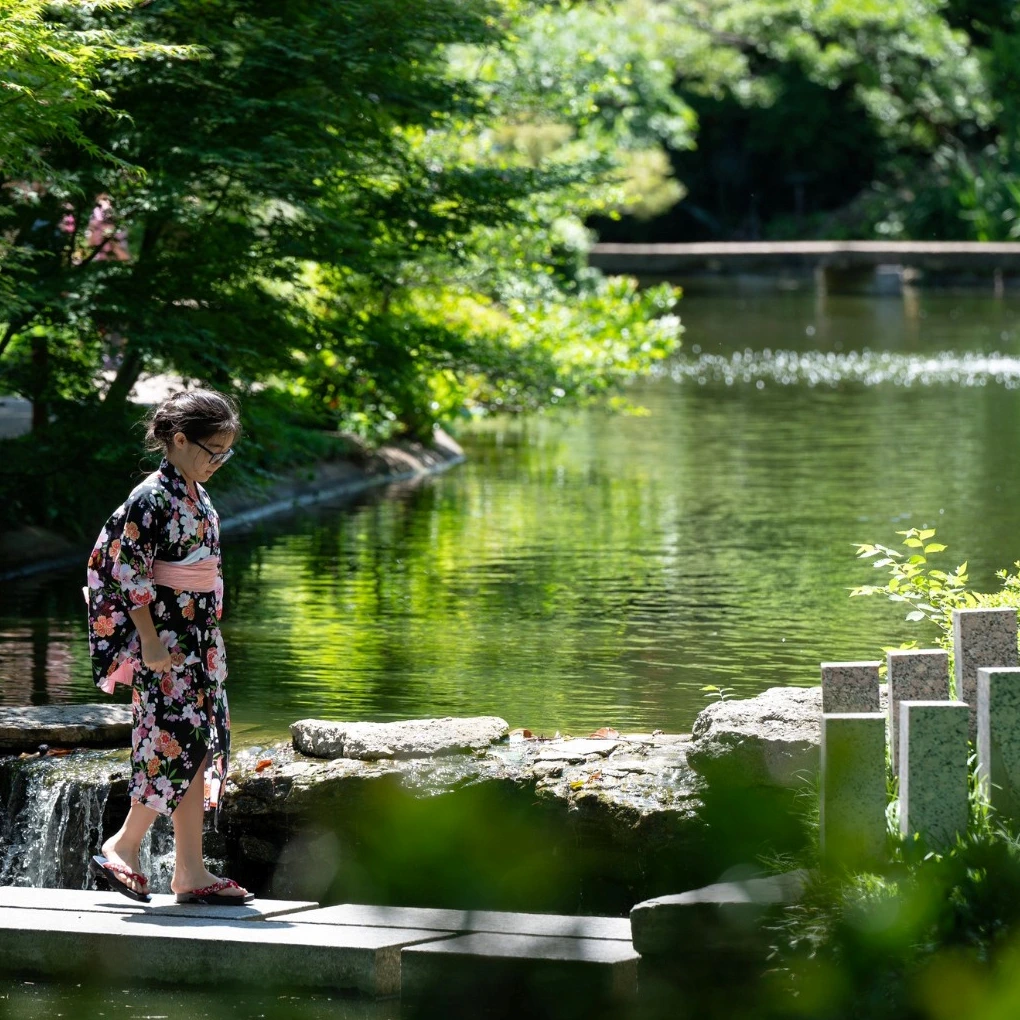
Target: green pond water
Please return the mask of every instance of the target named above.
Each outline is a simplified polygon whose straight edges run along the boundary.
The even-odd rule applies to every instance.
[[[492,713],[538,732],[583,734],[607,724],[625,731],[686,731],[707,700],[703,687],[712,683],[746,696],[778,684],[815,684],[821,660],[879,658],[883,646],[933,638],[890,602],[848,598],[848,588],[880,577],[854,556],[854,541],[898,542],[897,529],[936,526],[949,567],[967,558],[975,586],[994,587],[994,570],[1020,559],[1020,298],[970,292],[821,298],[810,286],[790,288],[733,280],[687,293],[679,308],[688,333],[678,362],[629,391],[644,416],[616,417],[594,412],[467,424],[458,432],[468,463],[421,484],[299,513],[225,536],[229,689],[235,739],[244,744],[282,738],[292,720],[307,717],[378,720]],[[93,702],[100,699],[89,678],[81,594],[84,567],[0,585],[0,704]],[[245,469],[240,455],[227,470]]]

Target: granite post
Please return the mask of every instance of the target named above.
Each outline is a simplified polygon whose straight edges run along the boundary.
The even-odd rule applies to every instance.
[[[879,661],[874,661],[860,662],[839,662],[821,663],[822,708],[823,714],[874,713],[880,710],[879,689]]]
[[[978,760],[978,775],[993,806],[1006,817],[1014,820],[1020,818],[1020,668],[986,668],[978,668],[977,693]]]
[[[1015,608],[953,610],[953,641],[955,664],[956,698],[968,704],[971,710],[969,730],[970,740],[977,740],[977,669],[981,667],[1014,667],[1018,665],[1017,630],[1017,612]]]
[[[877,713],[822,714],[821,742],[820,837],[822,857],[829,863],[854,867],[881,860],[886,844],[886,826],[885,715]]]
[[[901,704],[900,723],[900,768],[899,777],[901,834],[908,837],[918,832],[927,846],[937,849],[951,843],[957,832],[966,832],[968,817],[968,739],[970,707],[962,701],[906,701]]]
[[[900,701],[944,701],[949,699],[949,675],[948,652],[940,649],[928,650],[892,650],[887,655],[888,707],[890,756],[894,772],[898,774],[899,766],[898,752]]]

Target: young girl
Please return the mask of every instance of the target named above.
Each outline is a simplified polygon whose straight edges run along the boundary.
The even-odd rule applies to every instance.
[[[158,813],[172,816],[176,855],[171,887],[178,902],[241,903],[255,898],[233,880],[219,878],[206,869],[202,851],[203,808],[214,809],[217,829],[225,786],[229,751],[229,715],[224,684],[227,672],[219,623],[223,594],[218,517],[202,485],[230,458],[241,427],[235,403],[220,393],[200,390],[173,394],[157,407],[149,419],[146,446],[165,454],[159,468],[136,487],[104,525],[88,562],[89,639],[95,683],[109,694],[118,682],[132,685],[131,807],[121,829],[106,840],[88,866],[97,879],[133,899],[149,902],[148,879],[139,873],[140,843]]]

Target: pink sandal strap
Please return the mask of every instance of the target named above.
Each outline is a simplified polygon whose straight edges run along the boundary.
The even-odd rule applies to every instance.
[[[229,888],[242,888],[237,882],[231,879],[222,879],[212,885],[201,889],[192,890],[189,895],[201,896],[214,894]]]
[[[133,879],[144,885],[148,885],[148,877],[135,872],[125,865],[116,862],[106,861],[102,866],[106,869]]]

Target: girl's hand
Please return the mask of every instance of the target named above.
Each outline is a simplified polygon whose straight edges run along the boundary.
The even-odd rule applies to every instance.
[[[170,655],[166,647],[155,637],[143,638],[141,642],[141,649],[142,659],[146,667],[158,673],[163,673],[169,670],[171,665]]]

